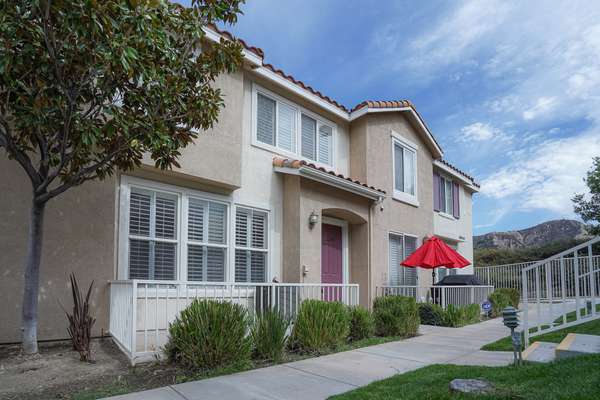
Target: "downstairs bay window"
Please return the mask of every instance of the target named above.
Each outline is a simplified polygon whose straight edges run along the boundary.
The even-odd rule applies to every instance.
[[[121,187],[119,247],[119,279],[174,281],[223,282],[231,281],[246,282],[265,282],[267,278],[268,252],[268,225],[267,212],[243,207],[235,207],[235,216],[230,218],[231,205],[226,198],[219,196],[123,176]],[[235,237],[234,247],[229,242],[230,231]]]

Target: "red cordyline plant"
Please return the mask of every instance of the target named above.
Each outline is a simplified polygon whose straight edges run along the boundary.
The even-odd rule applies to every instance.
[[[65,310],[69,323],[69,326],[67,330],[71,338],[73,349],[77,351],[80,355],[80,360],[88,362],[92,361],[91,348],[91,330],[96,320],[90,315],[90,298],[94,282],[92,281],[85,296],[80,290],[74,274],[72,273],[70,277],[73,301],[73,309],[71,314]]]

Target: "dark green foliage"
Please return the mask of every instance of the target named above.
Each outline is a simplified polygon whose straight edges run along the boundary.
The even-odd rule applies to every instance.
[[[511,304],[511,299],[508,294],[504,291],[497,289],[489,295],[488,300],[492,303],[492,308],[491,313],[493,317],[498,317],[502,316],[503,309]]]
[[[286,335],[290,322],[281,313],[274,310],[268,310],[258,314],[254,319],[251,331],[251,337],[254,348],[254,352],[257,358],[263,360],[270,360],[278,362],[282,359],[286,344]]]
[[[342,344],[347,340],[349,332],[349,316],[346,306],[339,302],[330,302],[312,299],[306,300],[301,304],[293,330],[292,341],[292,347],[302,352],[318,352],[335,348]]]
[[[517,309],[518,309],[520,300],[520,292],[518,289],[510,288],[498,288],[500,289],[495,289],[495,292],[504,293],[509,300],[509,305]]]
[[[440,305],[432,303],[419,303],[419,312],[420,320],[422,324],[427,325],[439,326],[443,325],[444,311]]]
[[[375,322],[376,334],[380,336],[396,336],[409,337],[417,335],[420,322],[418,306],[414,298],[401,296],[383,296],[375,299],[373,307],[373,314]]]
[[[245,363],[249,361],[251,350],[251,341],[247,335],[249,326],[246,310],[240,305],[229,302],[220,302],[209,300],[196,300],[191,303],[169,327],[170,337],[165,349],[171,361],[181,364],[185,368],[195,371],[226,367]]]
[[[449,327],[461,327],[470,324],[474,323],[479,322],[480,318],[480,307],[478,304],[474,304],[463,306],[456,306],[449,304],[444,312],[444,321],[443,325]]]
[[[350,330],[349,337],[350,341],[362,340],[373,336],[375,331],[374,319],[370,311],[360,306],[349,307]]]
[[[576,194],[572,199],[574,206],[574,211],[586,222],[592,223],[588,226],[589,233],[593,235],[600,235],[600,157],[594,157],[592,166],[584,179],[588,187],[590,194],[588,198],[582,194]]]
[[[525,262],[542,260],[560,252],[580,244],[583,240],[566,240],[553,242],[542,246],[532,246],[522,249],[486,248],[474,249],[474,265],[479,266],[499,265]],[[516,279],[520,279],[519,275]]]
[[[90,345],[91,337],[91,330],[96,320],[90,315],[90,297],[93,285],[92,281],[84,298],[80,290],[76,279],[73,272],[70,276],[71,287],[73,300],[73,310],[71,314],[66,312],[67,318],[69,322],[69,326],[67,330],[72,341],[73,349],[79,353],[81,361],[92,361]]]

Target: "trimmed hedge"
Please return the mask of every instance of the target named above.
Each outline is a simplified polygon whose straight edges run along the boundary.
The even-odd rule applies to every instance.
[[[502,293],[506,295],[508,297],[509,301],[509,305],[517,309],[518,309],[521,295],[519,290],[512,288],[500,288],[493,291],[495,292]]]
[[[401,296],[383,296],[375,299],[373,306],[373,314],[375,322],[376,334],[380,336],[396,336],[409,337],[417,335],[420,322],[418,306],[414,298]]]
[[[220,368],[242,364],[249,361],[251,352],[251,343],[247,334],[249,326],[249,320],[245,309],[240,305],[227,302],[219,302],[211,300],[200,300],[196,299],[189,305],[169,327],[170,338],[165,348],[166,353],[171,361],[177,363],[190,370],[203,370]]]
[[[491,313],[493,317],[497,317],[502,316],[503,309],[510,305],[511,300],[507,293],[499,290],[496,290],[490,294],[488,298],[492,306]]]
[[[353,341],[364,339],[373,336],[375,331],[375,325],[373,317],[370,311],[360,306],[349,307],[349,314],[350,328],[348,340]]]
[[[339,302],[330,302],[311,299],[303,302],[300,307],[294,327],[292,337],[292,347],[302,352],[318,352],[325,350],[334,348],[342,344],[347,340],[349,332],[349,314],[346,306]]]

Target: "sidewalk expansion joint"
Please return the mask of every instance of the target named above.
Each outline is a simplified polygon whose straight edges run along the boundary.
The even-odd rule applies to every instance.
[[[333,378],[319,374],[309,371],[304,370],[300,368],[291,366],[286,364],[285,364],[281,366],[283,366],[304,373],[319,377],[328,380],[348,385],[354,387],[360,387],[360,385],[358,385]]]

